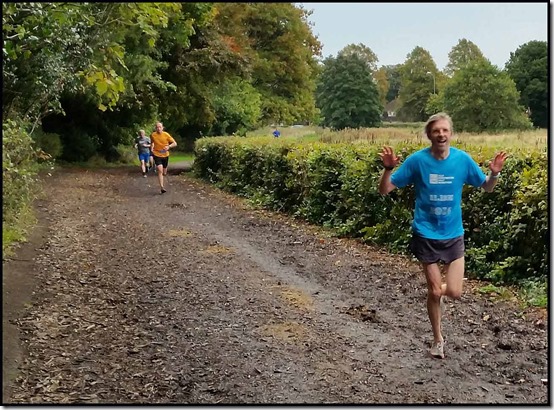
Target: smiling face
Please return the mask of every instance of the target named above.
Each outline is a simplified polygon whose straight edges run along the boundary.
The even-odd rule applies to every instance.
[[[450,141],[452,137],[452,132],[450,122],[446,119],[439,119],[430,124],[428,131],[428,135],[427,135],[430,140],[432,145],[431,149],[436,152],[443,152],[448,150],[450,145]]]

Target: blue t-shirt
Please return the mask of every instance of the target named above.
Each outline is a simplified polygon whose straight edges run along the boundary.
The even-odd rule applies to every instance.
[[[469,154],[459,149],[451,147],[449,155],[445,160],[439,160],[433,157],[429,147],[418,151],[409,156],[391,176],[391,183],[400,188],[414,183],[416,197],[414,218],[412,226],[415,233],[425,238],[443,240],[455,238],[464,234],[462,222],[461,199],[463,184],[469,184],[478,188],[485,182],[486,176]]]
[[[281,134],[279,130],[274,130],[273,133],[274,137],[276,138],[280,137]]]

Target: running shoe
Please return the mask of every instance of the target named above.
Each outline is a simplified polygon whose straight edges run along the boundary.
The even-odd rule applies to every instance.
[[[431,348],[429,352],[430,352],[431,356],[439,358],[444,359],[445,355],[444,354],[444,347],[445,341],[443,340],[444,341],[435,342]]]

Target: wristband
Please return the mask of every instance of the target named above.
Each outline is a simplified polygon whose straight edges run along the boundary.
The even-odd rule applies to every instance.
[[[391,171],[394,169],[394,166],[383,166],[384,169]]]
[[[490,178],[494,179],[498,179],[500,175],[500,173],[499,173],[495,175],[494,176],[491,172],[490,177]]]

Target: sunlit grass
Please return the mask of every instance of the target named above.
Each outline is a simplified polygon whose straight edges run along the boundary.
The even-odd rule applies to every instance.
[[[502,149],[513,149],[522,148],[536,150],[546,150],[547,146],[547,129],[537,129],[539,130],[521,131],[508,131],[500,133],[455,133],[452,141],[452,145],[462,147],[466,145],[480,145]],[[365,143],[381,145],[386,144],[393,144],[401,142],[427,143],[428,139],[424,134],[422,129],[418,130],[411,128],[387,128],[372,128],[348,129],[337,131],[323,130],[320,135],[321,142],[334,143],[344,142],[355,143]]]
[[[194,153],[182,152],[175,152],[170,154],[169,161],[171,163],[181,162],[186,161],[193,161],[195,157]],[[133,160],[133,165],[140,166],[140,162],[136,156]]]
[[[538,150],[546,150],[547,146],[548,134],[547,129],[537,129],[539,130],[521,131],[514,131],[492,134],[475,134],[465,133],[455,134],[454,138],[455,144],[483,145],[506,149],[515,148],[522,148]]]
[[[486,294],[494,301],[504,301],[515,300],[520,302],[523,308],[530,306],[539,307],[543,308],[547,307],[548,300],[547,283],[544,282],[528,280],[523,282],[519,287],[488,284],[477,289],[479,293]]]
[[[346,129],[338,131],[315,126],[291,127],[279,127],[281,138],[294,139],[305,142],[319,141],[327,143],[354,143],[384,145],[402,143],[427,143],[428,139],[423,132],[424,123],[403,123],[404,127],[392,126],[385,126],[388,124],[383,122],[383,127],[375,128]],[[452,145],[463,148],[467,145],[472,146],[486,146],[500,150],[523,149],[546,151],[548,135],[547,128],[527,131],[508,131],[496,133],[470,133],[462,132],[454,134]],[[258,137],[263,136],[272,137],[273,127],[266,127],[247,133],[247,137]]]
[[[281,133],[281,138],[298,138],[307,137],[318,138],[318,134],[321,132],[322,128],[314,126],[285,126],[283,127],[277,127]],[[253,131],[247,132],[246,137],[260,137],[262,136],[273,137],[272,133],[275,128],[273,127],[264,127]]]
[[[176,162],[189,161],[193,161],[194,159],[194,154],[192,153],[179,152],[175,152],[170,155],[170,162],[174,163]]]

